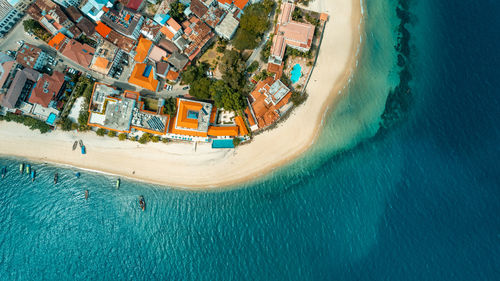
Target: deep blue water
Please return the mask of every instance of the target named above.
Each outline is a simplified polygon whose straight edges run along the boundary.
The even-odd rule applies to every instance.
[[[389,30],[396,30],[393,16],[381,17],[377,12],[388,8],[380,1],[367,3],[365,48],[347,97],[331,115],[316,149],[295,163],[256,183],[233,190],[213,192],[189,192],[124,181],[120,189],[114,190],[114,178],[85,172],[76,180],[72,170],[46,165],[35,165],[40,176],[33,184],[24,176],[18,174],[18,159],[1,159],[9,168],[8,178],[0,182],[0,280],[500,280],[500,176],[499,81],[499,1],[412,1],[416,18],[412,34],[415,46],[414,87],[415,100],[409,120],[382,137],[363,140],[378,121],[362,117],[367,108],[380,108],[380,103],[370,106],[376,90],[367,91],[378,79],[369,79],[377,75],[390,77],[393,70],[382,74],[371,69],[384,69],[383,61],[392,61],[383,51],[394,44],[379,31],[386,25]],[[361,144],[342,152],[328,148],[341,142],[337,137],[342,134],[355,137]],[[142,193],[149,204],[145,213],[138,209],[136,199]],[[57,170],[60,174],[60,185],[52,186],[52,174]],[[83,200],[84,188],[90,191],[89,201]],[[355,134],[345,128],[364,129]],[[383,84],[390,85],[393,79],[389,78]]]

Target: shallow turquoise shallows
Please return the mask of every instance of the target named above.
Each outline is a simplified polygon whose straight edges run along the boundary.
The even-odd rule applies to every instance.
[[[295,64],[292,69],[291,74],[291,78],[292,83],[294,83],[298,82],[302,74],[301,71],[301,65],[299,64]]]
[[[0,181],[0,280],[157,280],[346,281],[420,281],[424,280],[467,281],[500,280],[500,203],[499,175],[500,143],[498,80],[500,40],[491,39],[499,31],[498,10],[499,1],[409,1],[417,28],[407,27],[411,33],[414,58],[411,69],[414,100],[409,118],[385,134],[374,138],[388,93],[398,82],[397,56],[394,52],[397,38],[394,32],[398,29],[394,0],[366,0],[364,46],[359,56],[358,68],[334,110],[326,114],[321,133],[311,150],[290,165],[274,171],[264,179],[228,190],[208,192],[179,190],[122,179],[120,188],[116,190],[116,177],[53,165],[31,163],[37,177],[33,183],[28,174],[20,172],[19,162],[29,163],[26,159],[0,158],[0,167],[8,167],[6,178]],[[138,199],[142,194],[146,202],[145,212],[140,209]],[[59,173],[59,183],[53,184],[55,171]],[[294,139],[276,139],[276,142],[288,142]],[[309,95],[324,94],[310,89]]]

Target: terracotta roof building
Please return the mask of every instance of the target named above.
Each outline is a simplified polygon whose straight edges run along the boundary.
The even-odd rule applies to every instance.
[[[169,70],[165,78],[165,79],[173,82],[177,81],[177,80],[179,77],[179,72],[177,71],[178,72],[171,70]]]
[[[69,42],[69,38],[67,38],[64,34],[60,33],[59,33],[52,37],[51,39],[48,43],[48,45],[56,49],[57,50],[62,50],[67,43]]]
[[[189,7],[192,12],[200,19],[207,13],[208,9],[200,0],[192,0],[191,3],[190,7]]]
[[[66,8],[66,12],[71,20],[76,23],[78,23],[83,17],[83,16],[78,8],[74,6],[69,6]]]
[[[292,15],[295,8],[295,4],[285,1],[284,1],[281,7],[281,12],[278,17],[278,19],[275,36],[273,38],[273,43],[271,47],[271,55],[269,59],[269,63],[273,63],[279,65],[281,64],[285,53],[286,46],[305,52],[310,51],[315,30],[315,26],[311,24],[298,22],[292,20]]]
[[[54,100],[59,94],[62,87],[64,83],[64,74],[56,71],[54,71],[52,75],[44,74],[42,76],[38,81],[29,98],[29,103],[38,104],[44,107],[48,107],[52,100]]]
[[[53,2],[49,0],[36,0],[27,10],[28,14],[36,20],[48,31],[52,34],[55,35],[60,32],[71,38],[79,36],[81,32],[68,17],[64,12],[60,6]]]
[[[195,58],[202,52],[204,48],[207,44],[214,36],[214,35],[211,29],[208,25],[201,21],[196,21],[190,24],[189,28],[193,30],[187,37],[189,43],[188,47],[183,51],[188,57],[191,61]]]
[[[169,64],[166,62],[161,61],[156,63],[156,68],[157,76],[163,78],[164,80],[169,72],[170,68],[170,64]]]
[[[143,63],[148,56],[151,50],[153,45],[152,41],[146,38],[142,37],[140,37],[135,52],[136,50],[136,56],[135,54],[134,61]]]
[[[95,32],[96,24],[94,23],[90,20],[84,17],[82,18],[81,18],[77,24],[77,26],[86,36],[90,37],[94,36]]]
[[[143,88],[154,92],[157,91],[159,82],[155,78],[155,71],[153,66],[142,63],[136,63],[128,82]]]
[[[199,101],[195,101],[182,98],[177,98],[177,111],[176,116],[172,120],[173,125],[171,129],[171,134],[199,137],[207,137],[208,135],[209,123],[213,105],[209,103]]]
[[[224,10],[220,9],[217,7],[211,6],[207,11],[203,17],[201,19],[208,25],[213,28],[214,28],[221,22],[223,18],[226,13]]]
[[[263,81],[259,81],[255,88],[250,95],[251,99],[251,113],[257,122],[258,128],[264,128],[272,124],[280,118],[282,112],[279,110],[288,103],[292,93],[280,80],[275,80],[271,77],[269,77]]]
[[[40,70],[47,64],[48,54],[43,51],[39,48],[35,46],[28,43],[24,43],[20,48],[17,53],[16,61],[23,66],[28,68],[32,68],[36,70]]]
[[[62,55],[68,58],[78,64],[84,67],[89,67],[92,61],[93,56],[96,50],[90,46],[85,44],[81,44],[81,43],[71,39],[64,47],[61,52]]]
[[[108,35],[106,39],[110,42],[118,47],[128,53],[132,51],[133,50],[135,46],[137,41],[131,38],[125,36],[113,30],[111,30]]]
[[[108,74],[113,64],[113,62],[118,51],[118,47],[109,42],[105,40],[97,48],[91,64],[90,69],[94,70],[105,75]]]
[[[161,39],[161,34],[160,30],[163,26],[152,20],[148,18],[146,18],[142,26],[140,31],[142,35],[148,39],[154,41],[152,42],[157,42]]]
[[[178,48],[172,41],[164,39],[160,39],[158,43],[158,46],[162,48],[170,53],[178,52],[179,50]]]

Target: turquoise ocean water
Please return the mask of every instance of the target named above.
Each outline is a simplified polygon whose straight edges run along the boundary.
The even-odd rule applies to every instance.
[[[293,163],[256,182],[226,190],[207,192],[184,191],[124,180],[119,190],[114,189],[114,178],[84,171],[78,180],[73,174],[77,170],[35,163],[39,178],[33,183],[18,171],[19,159],[1,158],[0,163],[9,169],[8,177],[0,182],[0,280],[500,280],[500,203],[498,158],[500,159],[498,118],[500,114],[498,96],[499,40],[492,40],[499,27],[497,16],[499,5],[496,1],[471,2],[463,1],[411,1],[414,25],[411,29],[414,61],[412,68],[414,101],[408,120],[375,139],[388,91],[398,83],[395,48],[397,21],[394,0],[378,0],[365,2],[365,31],[357,71],[348,87],[340,94],[345,96],[338,106],[327,115],[323,132],[312,150]],[[138,195],[144,195],[147,201],[147,212],[141,212],[136,204]],[[52,176],[58,170],[60,184],[53,186]],[[89,200],[84,200],[84,189],[89,189]]]

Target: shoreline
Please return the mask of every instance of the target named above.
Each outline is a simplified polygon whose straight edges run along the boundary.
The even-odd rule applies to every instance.
[[[362,3],[358,0],[353,0],[346,4],[343,0],[317,0],[310,3],[310,9],[327,13],[331,16],[327,23],[317,62],[307,88],[309,96],[305,103],[294,110],[289,118],[272,130],[259,134],[250,144],[241,146],[235,150],[213,150],[205,144],[198,144],[198,150],[194,151],[193,143],[152,143],[144,145],[129,141],[121,142],[114,138],[96,136],[94,133],[80,133],[56,131],[46,135],[42,135],[23,126],[14,123],[0,122],[0,155],[25,158],[39,162],[44,162],[85,169],[94,172],[118,176],[136,181],[194,190],[211,190],[231,187],[237,184],[252,182],[297,159],[314,144],[324,124],[324,119],[328,112],[334,108],[343,95],[339,94],[348,84],[356,68],[358,57],[363,45],[360,36],[364,24]],[[76,151],[61,154],[62,148],[68,146],[68,152],[73,141],[82,138],[88,149],[88,155],[82,156]],[[350,11],[349,15],[336,14],[331,11],[343,10]],[[335,82],[324,85],[326,81],[331,81],[331,74],[336,76]],[[284,145],[278,142],[282,140],[295,140]],[[314,116],[310,116],[309,112],[318,112]]]

